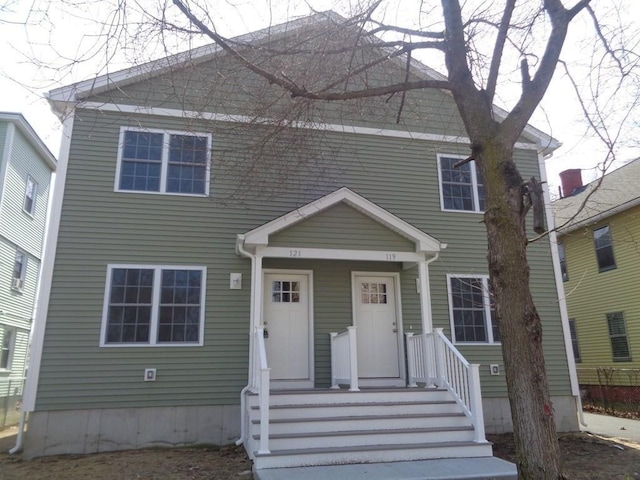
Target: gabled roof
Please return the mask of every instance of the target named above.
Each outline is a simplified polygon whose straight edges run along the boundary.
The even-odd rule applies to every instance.
[[[0,112],[0,121],[5,121],[14,124],[27,139],[27,140],[43,159],[52,171],[56,171],[57,160],[22,114],[10,112]]]
[[[557,200],[552,205],[554,212],[556,225],[560,228],[575,215],[575,219],[571,220],[566,227],[560,229],[560,233],[567,233],[586,225],[592,224],[620,212],[636,206],[640,204],[640,157],[605,175],[598,187],[599,180],[590,183],[578,194]],[[583,209],[578,211],[586,198],[590,195]]]
[[[333,206],[343,203],[350,206],[389,229],[415,243],[417,252],[435,253],[447,247],[444,244],[372,202],[354,192],[346,187],[342,188],[277,218],[246,233],[242,236],[245,247],[268,246],[270,236],[307,219]]]
[[[208,61],[218,54],[223,53],[222,48],[215,44],[209,44],[204,46],[149,62],[119,71],[98,76],[94,78],[56,89],[45,94],[55,112],[60,115],[64,115],[69,103],[74,103],[87,97],[154,77],[186,64],[195,65]],[[230,43],[240,44],[258,42],[275,35],[292,34],[297,30],[310,26],[331,22],[335,24],[341,24],[348,20],[332,10],[314,14],[233,38]],[[534,143],[543,151],[553,151],[561,146],[561,142],[528,124],[523,131],[523,136]],[[445,76],[412,57],[411,62],[413,73],[421,76],[426,79],[447,80]],[[494,111],[497,117],[504,119],[507,115],[506,111],[494,105]],[[403,60],[399,67],[404,69],[406,54],[394,60]]]

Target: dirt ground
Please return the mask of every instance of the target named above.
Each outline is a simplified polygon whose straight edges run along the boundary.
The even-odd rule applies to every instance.
[[[153,449],[89,455],[71,455],[40,458],[24,462],[19,455],[11,456],[6,453],[15,443],[15,429],[0,432],[0,480],[88,480],[204,480],[251,479],[251,464],[240,447],[208,448]],[[640,444],[618,439],[607,438],[584,433],[561,435],[560,443],[567,480],[640,480]],[[491,435],[487,438],[494,443],[494,455],[513,461],[514,451],[511,435]]]

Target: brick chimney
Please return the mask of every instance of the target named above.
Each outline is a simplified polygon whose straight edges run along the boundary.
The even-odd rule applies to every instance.
[[[583,186],[581,173],[581,169],[569,169],[559,173],[560,177],[562,186],[562,196],[564,197],[571,196],[575,190],[580,188]]]

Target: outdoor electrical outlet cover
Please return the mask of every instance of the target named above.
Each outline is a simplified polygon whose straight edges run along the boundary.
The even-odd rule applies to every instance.
[[[241,289],[242,287],[242,274],[240,273],[231,273],[230,276],[230,289]]]
[[[490,367],[490,371],[491,375],[500,375],[500,368],[498,364],[491,364]]]
[[[156,381],[156,369],[154,368],[148,368],[144,370],[144,381]]]

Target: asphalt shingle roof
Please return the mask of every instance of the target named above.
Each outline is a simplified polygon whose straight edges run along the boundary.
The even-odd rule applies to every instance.
[[[575,195],[560,199],[552,203],[556,226],[560,228],[560,233],[566,233],[588,224],[593,223],[601,219],[640,204],[640,157],[605,175],[598,187],[599,180],[589,183],[583,191]],[[583,209],[579,210],[587,196],[589,197]]]

